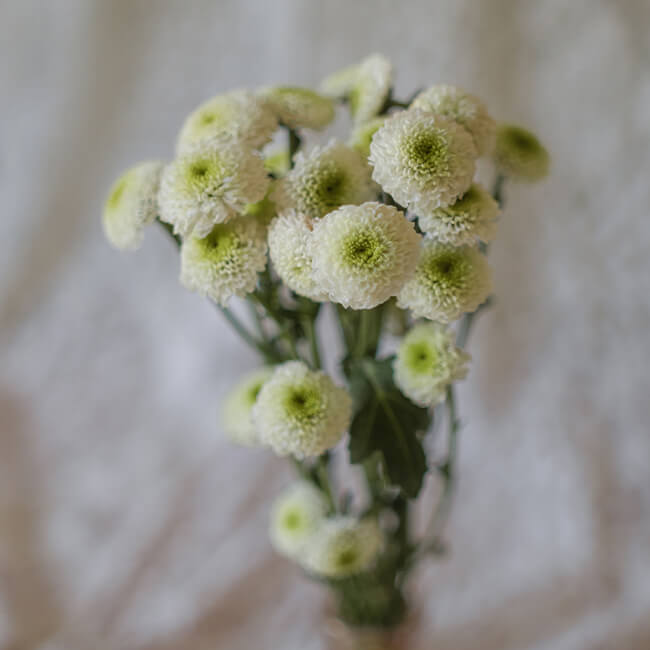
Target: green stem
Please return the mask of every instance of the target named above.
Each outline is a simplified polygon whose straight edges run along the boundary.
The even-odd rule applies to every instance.
[[[293,159],[295,154],[300,148],[302,144],[302,140],[300,136],[297,131],[287,126],[288,137],[288,141],[289,157],[290,166],[292,169],[294,165],[294,161]]]
[[[314,369],[320,369],[322,365],[317,335],[315,328],[315,317],[307,316],[303,319],[303,327],[309,342]]]

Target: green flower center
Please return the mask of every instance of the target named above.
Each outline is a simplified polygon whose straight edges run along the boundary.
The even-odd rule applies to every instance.
[[[256,401],[260,391],[264,383],[262,380],[249,388],[246,394],[246,400],[248,404],[253,405]]]
[[[423,266],[423,271],[426,278],[430,285],[442,284],[446,286],[463,286],[469,270],[468,264],[463,255],[452,251],[440,253],[431,257]]]
[[[539,150],[540,147],[538,139],[526,130],[513,127],[507,133],[507,137],[510,143],[510,145],[526,153],[533,153]]]
[[[404,159],[405,164],[410,168],[412,172],[421,177],[429,177],[433,175],[444,175],[448,173],[449,161],[448,157],[449,149],[445,135],[442,131],[437,130],[421,131],[406,138],[403,145]]]
[[[407,366],[415,373],[420,374],[429,373],[435,366],[438,358],[438,354],[435,348],[430,345],[427,342],[422,341],[411,344],[405,351],[405,361]]]
[[[197,244],[200,248],[204,257],[208,259],[213,263],[219,263],[231,257],[241,246],[241,242],[238,236],[228,224],[217,224],[206,238],[196,240]]]
[[[315,201],[320,207],[323,215],[341,205],[345,190],[346,182],[346,176],[344,172],[335,165],[327,165],[319,171],[314,192]]]
[[[374,269],[384,261],[388,249],[387,242],[375,232],[365,230],[355,232],[351,234],[343,240],[341,253],[343,261],[348,267],[359,269]]]
[[[337,567],[341,569],[349,568],[357,563],[359,559],[359,554],[358,549],[350,547],[343,549],[337,554],[335,561]]]
[[[287,530],[294,531],[298,531],[302,527],[303,521],[302,515],[299,511],[295,510],[290,510],[284,514],[283,521],[284,526]]]
[[[306,386],[292,386],[287,389],[282,404],[287,417],[295,421],[302,422],[308,421],[318,417],[322,414],[323,408],[320,391],[316,387]]]

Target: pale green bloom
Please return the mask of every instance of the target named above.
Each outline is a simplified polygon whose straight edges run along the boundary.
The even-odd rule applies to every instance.
[[[325,94],[348,101],[352,115],[356,123],[362,123],[376,116],[381,110],[385,103],[391,89],[393,70],[391,63],[382,54],[372,54],[358,64],[347,67],[329,76],[322,82],[321,89]]]
[[[398,113],[387,120],[374,136],[370,148],[370,162],[374,167],[373,178],[401,205],[407,206],[418,214],[430,212],[438,207],[452,203],[470,187],[475,169],[476,150],[472,138],[467,131],[456,123],[433,113],[411,110]]]
[[[346,390],[336,385],[328,375],[319,371],[311,371],[302,361],[290,361],[279,366],[261,390],[253,410],[253,420],[259,432],[260,440],[280,455],[291,454],[299,458],[319,455],[337,444],[349,426],[351,415],[351,399]]]
[[[476,244],[477,240],[488,242],[492,240],[496,234],[497,220],[499,212],[499,205],[484,187],[475,182],[462,196],[449,206],[439,208],[429,213],[423,213],[419,215],[418,223],[421,229],[439,241],[456,245],[469,244]]]
[[[490,117],[484,104],[479,98],[454,86],[439,83],[420,93],[411,104],[411,108],[420,110],[433,112],[458,123],[466,129],[472,136],[479,156],[489,153],[493,147],[496,126],[494,120]]]
[[[422,246],[422,253],[414,273],[404,285],[398,296],[398,306],[410,309],[416,318],[422,317],[446,323],[456,320],[465,312],[472,312],[486,300],[491,290],[491,275],[486,257],[475,248],[467,245],[456,247],[440,243],[430,239],[424,239]]]
[[[350,516],[339,516],[323,520],[304,551],[303,563],[306,569],[315,574],[331,578],[341,578],[363,572],[372,568],[383,548],[383,535],[375,519],[360,520]]]
[[[335,111],[333,101],[308,88],[283,86],[274,86],[260,90],[259,94],[275,114],[280,123],[294,129],[303,127],[316,130],[322,130],[335,118]]]
[[[184,240],[181,247],[181,269],[180,280],[185,287],[207,297],[224,306],[233,295],[242,297],[254,290],[258,273],[265,269],[267,247],[264,227],[251,217],[238,217],[225,224],[217,224],[207,236],[202,238],[192,236]]]
[[[158,214],[157,196],[163,167],[163,163],[156,161],[147,161],[139,164],[129,169],[119,177],[112,187],[104,208],[103,217],[103,226],[105,234],[110,243],[118,249],[127,250],[135,250],[141,245],[145,226],[153,222]]]
[[[397,352],[393,365],[395,383],[404,394],[415,403],[423,407],[433,406],[444,400],[447,386],[457,380],[465,378],[467,371],[467,363],[470,359],[469,355],[455,345],[455,333],[436,323],[422,323],[412,328],[403,339]]]
[[[518,126],[507,124],[500,124],[497,129],[494,157],[498,169],[504,176],[518,180],[533,182],[543,179],[549,172],[550,160],[548,152],[533,133]]]
[[[348,141],[348,145],[355,149],[366,158],[370,155],[370,146],[373,136],[383,125],[386,119],[385,117],[377,117],[355,126]]]
[[[397,294],[416,266],[420,248],[420,237],[402,212],[391,206],[375,202],[368,202],[359,206],[345,205],[315,222],[312,239],[313,276],[317,285],[325,291],[331,300],[353,309],[371,309]]]
[[[193,148],[201,141],[216,138],[234,143],[244,144],[254,148],[260,147],[270,141],[277,127],[277,120],[274,113],[261,98],[246,90],[235,90],[217,96],[205,102],[189,115],[180,131],[177,142],[177,153],[181,154]]]
[[[288,149],[284,148],[284,149],[277,150],[264,153],[264,165],[268,172],[279,178],[285,175],[291,167],[289,153]]]
[[[243,212],[247,205],[260,201],[264,198],[270,183],[261,156],[242,145],[225,143],[220,140],[203,141],[197,148],[186,153],[167,165],[163,172],[159,197],[160,219],[173,225],[174,232],[184,237],[192,234],[199,237],[207,235],[215,224],[226,222],[237,214]]]
[[[319,218],[344,204],[357,204],[376,198],[377,188],[370,178],[370,167],[360,154],[343,144],[333,141],[323,147],[315,147],[307,157],[300,151],[295,157],[295,164],[292,170],[276,184],[272,197],[278,207],[280,213],[293,209],[312,218]]]
[[[328,505],[324,495],[313,485],[304,481],[300,481],[293,484],[282,494],[277,498],[272,507],[270,520],[270,537],[273,546],[279,553],[298,561],[327,513]]]
[[[263,385],[270,377],[273,372],[272,368],[264,367],[248,373],[236,383],[224,400],[221,413],[222,424],[225,432],[232,441],[244,445],[252,445],[259,444],[257,432],[252,421],[252,409]]]

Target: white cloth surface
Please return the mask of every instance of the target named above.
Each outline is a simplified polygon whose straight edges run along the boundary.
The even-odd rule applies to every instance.
[[[45,650],[316,649],[323,647],[319,632],[323,610],[321,592],[271,552],[265,535],[268,503],[290,476],[284,463],[266,452],[237,449],[223,440],[217,422],[218,402],[232,380],[256,361],[208,304],[179,287],[177,254],[161,233],[151,230],[138,254],[119,254],[103,240],[99,217],[108,186],[123,168],[142,159],[172,156],[174,136],[185,114],[206,97],[229,88],[278,82],[314,85],[327,73],[377,50],[392,58],[397,70],[397,95],[434,82],[454,82],[485,98],[493,116],[532,127],[554,156],[552,176],[538,187],[507,186],[508,206],[491,253],[498,301],[480,320],[471,340],[472,370],[461,391],[460,487],[447,533],[452,552],[423,571],[416,587],[423,606],[419,647],[440,650],[641,650],[650,648],[650,482],[649,478],[650,238],[650,2],[632,1],[417,0],[125,1],[6,1],[0,5],[0,195],[2,199],[0,275],[0,648]]]

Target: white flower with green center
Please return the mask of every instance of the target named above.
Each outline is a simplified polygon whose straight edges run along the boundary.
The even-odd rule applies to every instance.
[[[299,458],[319,455],[337,444],[349,426],[351,415],[351,399],[346,390],[336,385],[328,375],[319,371],[311,371],[302,361],[290,361],[279,366],[263,387],[253,409],[253,420],[263,443],[271,447],[279,455],[291,454]]]
[[[475,169],[476,150],[471,136],[462,126],[438,115],[415,110],[399,112],[386,121],[383,127],[376,132],[370,146],[370,162],[374,167],[373,178],[399,203],[410,208],[418,214],[430,212],[438,207],[452,203],[470,187]]]
[[[268,236],[269,254],[275,270],[286,285],[296,293],[316,301],[323,301],[328,298],[321,288],[317,285],[312,276],[312,260],[310,246],[312,235],[312,220],[296,211],[289,211],[275,218],[270,227]]]
[[[157,197],[163,165],[160,161],[147,161],[139,164],[129,169],[119,177],[112,187],[104,208],[103,217],[103,226],[106,237],[112,245],[121,250],[135,250],[141,245],[144,233],[144,228],[155,220],[158,212],[158,206]]]
[[[371,168],[358,152],[334,140],[324,147],[315,147],[307,157],[300,151],[295,157],[295,164],[292,170],[277,183],[272,197],[278,207],[280,213],[293,209],[314,219],[319,218],[344,204],[359,204],[377,197],[377,188],[370,178]]]
[[[467,245],[455,247],[426,238],[423,242],[421,255],[414,273],[404,285],[398,296],[398,307],[410,309],[416,319],[421,317],[446,323],[456,320],[465,312],[472,312],[487,299],[492,288],[490,270],[485,256],[475,248]]]
[[[237,214],[243,212],[247,205],[260,201],[264,198],[270,182],[261,157],[250,149],[240,145],[225,144],[219,140],[210,140],[202,143],[195,149],[181,156],[165,167],[162,177],[159,197],[160,219],[173,225],[175,233],[185,237],[192,234],[199,237],[207,235],[215,224],[226,222]]]
[[[345,205],[315,222],[312,238],[313,277],[318,287],[325,291],[331,300],[353,309],[370,309],[384,302],[398,293],[406,280],[413,272],[417,263],[421,239],[403,213],[391,206],[375,202],[368,202],[359,206]]]
[[[467,373],[467,363],[470,359],[469,355],[455,345],[455,333],[436,323],[422,323],[412,328],[402,340],[393,364],[395,383],[404,394],[415,403],[423,407],[433,406],[444,400],[447,387],[456,380],[464,379]]]
[[[323,493],[311,484],[304,481],[300,481],[293,484],[282,494],[277,498],[272,507],[270,521],[270,536],[273,547],[281,554],[295,560],[299,560],[327,513],[328,505]]]
[[[475,182],[464,194],[451,205],[439,208],[429,213],[419,214],[418,223],[422,230],[442,242],[457,245],[468,244],[473,245],[479,240],[486,242],[492,241],[496,233],[499,205],[484,187]]]
[[[392,64],[382,54],[372,54],[358,64],[347,67],[329,76],[322,82],[321,89],[327,95],[348,101],[355,123],[362,123],[374,117],[380,112],[384,105],[391,89],[393,74]]]
[[[472,136],[479,156],[489,153],[493,147],[496,125],[494,121],[489,115],[485,106],[479,98],[455,86],[443,84],[439,84],[419,93],[412,103],[410,108],[438,114],[463,126]]]
[[[198,143],[215,138],[256,148],[260,147],[269,142],[278,126],[275,114],[263,99],[246,90],[236,90],[218,95],[202,104],[188,116],[179,134],[177,142],[177,153],[182,154],[194,148]]]
[[[335,116],[335,109],[332,100],[308,88],[285,86],[274,86],[260,90],[259,94],[266,102],[269,107],[275,114],[280,123],[294,129],[303,127],[316,130],[321,130],[331,123]]]
[[[252,421],[252,409],[263,385],[270,377],[273,372],[272,368],[264,367],[248,373],[232,388],[224,400],[221,413],[222,426],[225,432],[232,441],[244,445],[254,445],[259,444],[257,432]]]
[[[339,516],[331,518],[324,519],[309,544],[305,549],[303,563],[305,568],[312,573],[330,578],[342,578],[370,570],[375,563],[383,547],[383,535],[375,519],[360,520],[350,516]]]
[[[543,179],[548,173],[550,165],[550,158],[548,152],[535,135],[529,131],[518,126],[507,124],[502,124],[497,127],[496,143],[494,153],[495,162],[500,173],[509,178],[522,181],[533,182]]]
[[[348,141],[348,145],[356,150],[367,159],[370,152],[370,144],[375,133],[385,124],[386,117],[377,117],[363,123],[359,124],[354,128]]]
[[[267,246],[264,227],[251,217],[238,217],[225,224],[217,224],[207,236],[202,238],[192,236],[184,240],[181,247],[181,283],[188,289],[209,297],[219,304],[225,305],[232,295],[243,297],[255,289],[258,272],[263,271],[266,265]]]

